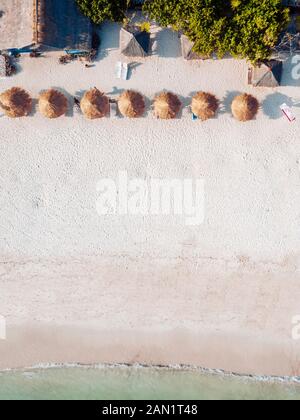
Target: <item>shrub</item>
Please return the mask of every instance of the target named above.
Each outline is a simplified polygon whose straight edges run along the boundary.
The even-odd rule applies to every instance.
[[[289,22],[289,9],[282,7],[282,0],[159,0],[146,0],[144,11],[149,17],[165,27],[171,26],[176,30],[184,32],[194,43],[194,51],[203,56],[209,56],[215,52],[220,58],[227,52],[238,58],[246,58],[254,63],[269,58],[272,49],[276,44],[280,34]]]
[[[81,10],[83,14],[90,18],[95,24],[100,24],[106,20],[116,22],[121,22],[125,18],[125,14],[127,10],[129,4],[128,0],[76,0],[77,3]]]

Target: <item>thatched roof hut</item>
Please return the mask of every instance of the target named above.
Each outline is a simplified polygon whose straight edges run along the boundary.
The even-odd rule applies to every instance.
[[[39,98],[39,109],[41,113],[46,117],[52,119],[57,118],[63,115],[65,115],[68,109],[68,101],[66,97],[60,92],[54,89],[50,89],[42,93]]]
[[[249,84],[255,87],[279,87],[281,83],[283,68],[283,62],[276,60],[268,60],[270,61],[265,61],[249,69]]]
[[[206,59],[210,57],[205,57],[198,54],[194,52],[193,47],[194,49],[194,44],[186,35],[182,35],[180,39],[181,41],[181,45],[182,55],[184,59],[188,61],[195,60]]]
[[[32,110],[32,99],[26,91],[21,88],[13,87],[0,95],[0,106],[4,111],[7,116],[13,118],[17,118],[27,116]]]
[[[90,51],[92,47],[92,35],[93,31],[91,21],[81,13],[75,0],[35,0],[34,14],[33,19],[34,25],[34,34],[33,38],[35,44],[60,50],[71,50]]]
[[[251,120],[255,118],[258,112],[259,108],[259,103],[257,99],[251,95],[247,94],[242,94],[235,97],[235,98],[232,103],[232,112],[234,117],[238,120],[244,122]]]
[[[145,57],[149,55],[150,49],[150,35],[147,31],[133,30],[122,28],[120,34],[120,45],[121,53],[126,56],[133,57]]]
[[[123,116],[131,118],[137,118],[143,116],[146,107],[144,98],[140,93],[133,91],[128,90],[128,91],[123,92],[118,101],[118,106],[120,111]]]
[[[0,7],[1,14],[0,19],[0,50],[19,49],[37,47],[43,47],[61,50],[71,50],[90,51],[92,48],[92,41],[93,27],[91,21],[81,13],[75,0],[0,0]]]
[[[83,114],[89,119],[95,119],[102,118],[109,114],[110,106],[109,102],[109,98],[106,96],[96,88],[86,92],[82,99],[80,104]]]
[[[168,92],[164,92],[159,95],[155,98],[154,105],[154,113],[157,118],[164,119],[175,119],[179,113],[182,105],[180,100],[179,99],[175,94]]]
[[[193,114],[203,121],[214,117],[217,111],[219,106],[219,102],[217,98],[213,95],[209,93],[203,92],[199,92],[193,97],[192,102],[192,106],[191,106]]]

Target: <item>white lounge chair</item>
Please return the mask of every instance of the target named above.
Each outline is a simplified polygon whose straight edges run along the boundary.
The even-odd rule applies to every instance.
[[[122,71],[121,76],[122,80],[126,81],[127,80],[128,80],[129,67],[127,63],[123,63],[122,67]]]
[[[127,63],[117,62],[116,67],[116,77],[125,81],[128,80],[129,69],[129,65]]]
[[[119,79],[121,79],[122,73],[122,66],[123,68],[122,62],[118,62],[116,65],[116,77]]]

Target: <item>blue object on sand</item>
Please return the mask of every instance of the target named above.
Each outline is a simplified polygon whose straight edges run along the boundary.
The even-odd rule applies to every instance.
[[[198,119],[198,117],[193,113],[192,112],[192,117],[193,121],[199,120]]]

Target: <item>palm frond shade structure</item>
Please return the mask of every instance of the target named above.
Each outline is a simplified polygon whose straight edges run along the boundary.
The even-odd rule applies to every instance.
[[[140,93],[133,91],[128,90],[128,91],[123,92],[118,101],[118,104],[119,110],[123,116],[131,118],[135,118],[142,117],[145,112],[146,107],[144,98]]]
[[[182,105],[180,100],[179,99],[175,94],[168,92],[164,92],[159,95],[155,98],[154,105],[154,113],[157,118],[164,119],[175,119],[178,114],[180,111]]]
[[[68,101],[66,97],[60,92],[54,89],[50,89],[42,93],[39,98],[39,109],[41,114],[50,119],[54,119],[66,114],[68,107]]]
[[[217,111],[219,106],[219,102],[217,98],[213,95],[209,93],[203,92],[199,92],[193,97],[192,102],[192,110],[193,114],[203,121],[205,121],[209,119],[214,117]]]
[[[27,116],[32,110],[32,99],[26,91],[21,88],[13,87],[0,95],[0,106],[3,110],[6,116],[13,118],[17,118]]]
[[[238,120],[242,122],[250,121],[251,120],[255,118],[258,112],[259,108],[259,103],[257,99],[251,95],[247,94],[243,94],[238,96],[233,100],[232,105],[232,112],[234,117]]]
[[[278,60],[269,60],[261,63],[249,69],[249,84],[255,87],[279,87],[281,83],[283,68],[283,62]]]
[[[83,114],[89,119],[95,119],[102,118],[109,114],[110,106],[109,102],[109,98],[97,89],[95,88],[85,93],[82,99],[80,104]]]
[[[193,51],[194,45],[194,44],[186,35],[182,35],[181,38],[181,43],[182,55],[184,59],[188,61],[195,60],[202,60],[210,58],[207,56],[200,56],[202,55],[196,53]]]
[[[150,49],[150,34],[144,31],[135,30],[131,31],[128,27],[128,29],[122,28],[120,34],[120,41],[121,53],[126,56],[133,57],[145,57],[149,55]]]

